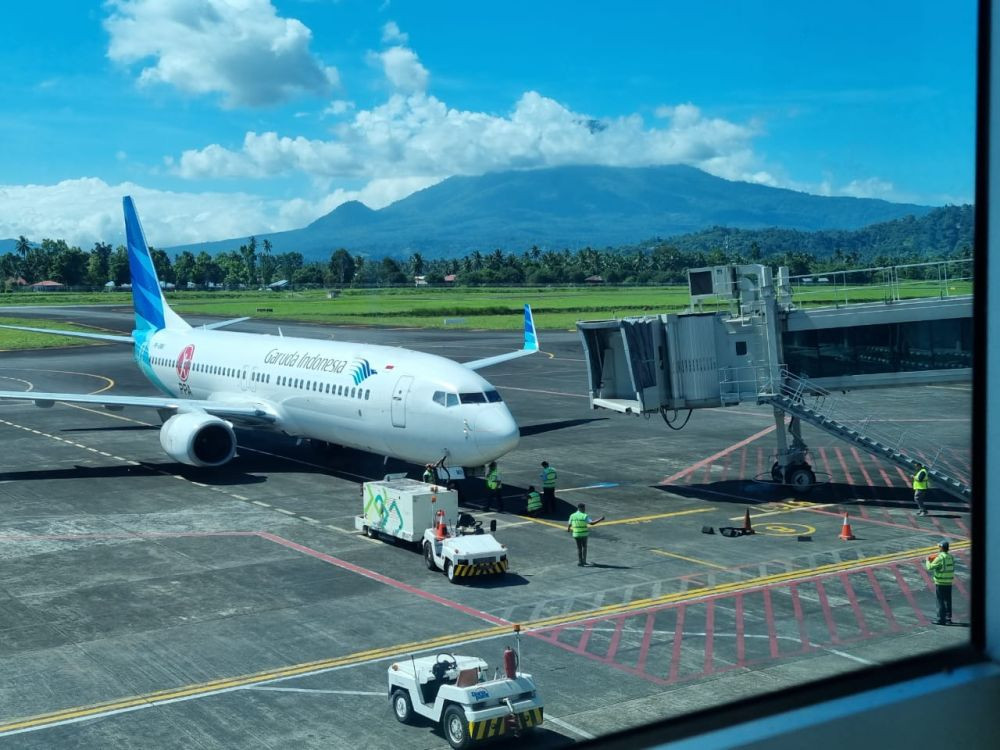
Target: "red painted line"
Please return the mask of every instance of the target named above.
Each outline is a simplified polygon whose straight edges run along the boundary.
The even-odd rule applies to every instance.
[[[740,448],[775,430],[776,426],[770,426],[706,458],[701,460],[682,470],[660,481],[660,485],[668,484],[676,481],[690,474],[707,465],[711,465],[715,461],[731,452]]]
[[[872,633],[868,625],[858,601],[857,595],[850,582],[850,577],[847,572],[840,573],[840,579],[855,616],[862,637],[867,638],[871,637]]]
[[[798,591],[798,584],[793,582],[790,586],[790,593],[792,601],[794,615],[799,626],[801,647],[804,652],[810,650],[810,641],[807,630],[802,607]]]
[[[735,452],[729,454],[726,463],[723,464],[720,479],[720,481],[726,481],[729,471],[730,467],[735,459]]]
[[[328,555],[270,533],[259,531],[258,536],[280,545],[297,551],[323,561],[340,568],[424,599],[496,625],[508,625],[513,624],[504,619],[431,593],[396,580],[371,570]]]
[[[971,535],[970,529],[968,527],[962,519],[959,518],[955,520],[956,524],[962,529],[963,535],[967,537]]]
[[[711,463],[705,466],[702,481],[703,484],[708,484],[711,480],[711,474],[714,467]]]
[[[895,575],[899,587],[908,601],[917,618],[918,622],[921,626],[926,626],[929,622],[918,605],[912,592],[905,580],[898,565],[892,565],[891,567]]]
[[[824,466],[826,473],[832,477],[833,473],[830,465],[825,447],[819,447],[819,454]]]
[[[873,518],[862,518],[863,522],[887,527],[907,530],[930,534],[937,536],[946,536],[955,539],[964,539],[968,537],[956,533],[940,532],[936,530],[923,528],[916,526],[906,525],[894,522],[881,521]],[[842,518],[843,512],[831,511],[820,508],[804,508],[808,512]],[[855,515],[850,517],[859,520]]]
[[[636,668],[637,672],[641,673],[645,673],[645,664],[647,659],[652,637],[652,633],[655,621],[655,615],[652,613],[647,613],[647,617]]]
[[[585,653],[593,627],[597,624],[596,621],[585,624],[583,631],[577,645],[573,650],[579,653]]]
[[[767,623],[769,640],[770,652],[772,658],[778,658],[779,654],[779,646],[776,632],[776,628],[771,597],[771,592],[768,588],[763,591],[763,596],[765,611],[765,618]]]
[[[746,466],[748,449],[744,446],[741,451],[741,455],[739,475],[740,478],[745,478],[746,474],[745,475]]]
[[[923,579],[927,587],[930,591],[934,591],[935,586],[931,577],[925,569],[924,566],[924,562],[925,558],[909,562],[916,568],[918,572]]]
[[[737,594],[735,599],[736,639],[737,665],[743,666],[745,660],[744,620],[743,603],[743,594]]]
[[[876,465],[880,474],[884,484],[888,487],[894,487],[893,482],[881,463],[882,462],[877,462]]]
[[[844,473],[846,481],[849,485],[854,486],[855,482],[853,477],[850,473],[843,455],[839,447],[834,447],[834,451]]]
[[[622,616],[617,618],[615,630],[613,634],[607,651],[602,660],[606,662],[612,662],[619,646],[626,616]]]
[[[874,491],[875,485],[864,464],[864,460],[863,458],[855,447],[851,446],[850,448],[852,455],[857,463],[866,482],[872,491],[871,493],[874,498],[876,495]]]
[[[899,466],[893,465],[903,483],[903,486],[910,487],[910,478],[903,471]]]
[[[681,655],[681,646],[683,635],[683,628],[686,609],[686,605],[681,605],[677,610],[677,615],[671,661],[668,682],[673,683],[678,679]]]
[[[713,641],[714,635],[714,600],[709,600],[706,604],[705,643],[704,662],[703,675],[707,675],[713,673],[713,651],[714,645]]]
[[[817,580],[812,583],[814,583],[823,613],[824,617],[826,621],[830,637],[832,643],[840,643],[839,635],[832,615],[832,611],[826,593],[825,588],[821,580]]]
[[[874,569],[867,569],[866,573],[873,591],[882,608],[884,614],[892,632],[899,632],[901,628],[895,618],[884,591],[880,585],[874,573]]]

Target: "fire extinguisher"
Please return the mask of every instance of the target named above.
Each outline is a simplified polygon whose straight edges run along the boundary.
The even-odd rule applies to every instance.
[[[514,650],[508,645],[503,654],[504,673],[508,679],[514,679],[516,676],[518,664],[518,657]]]

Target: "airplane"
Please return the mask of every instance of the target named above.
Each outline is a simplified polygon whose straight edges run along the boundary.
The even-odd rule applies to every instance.
[[[432,354],[395,347],[291,337],[218,330],[248,317],[192,327],[170,308],[163,294],[133,201],[128,195],[123,201],[128,256],[131,274],[135,327],[130,336],[68,331],[9,325],[5,328],[132,344],[139,371],[164,395],[148,397],[0,391],[0,400],[33,400],[38,406],[49,407],[58,402],[100,405],[112,411],[129,406],[157,409],[163,422],[159,435],[163,451],[175,461],[195,467],[220,467],[236,456],[237,442],[233,427],[270,430],[335,446],[344,446],[424,465],[461,467],[471,474],[481,474],[483,466],[516,448],[520,430],[497,390],[477,370],[540,351],[530,306],[524,305],[524,340],[520,350],[463,363]]]

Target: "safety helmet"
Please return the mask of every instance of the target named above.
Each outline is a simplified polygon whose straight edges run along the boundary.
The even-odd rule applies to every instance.
[[[945,551],[948,551],[949,547],[949,543],[947,540],[943,540],[938,543],[938,547]]]

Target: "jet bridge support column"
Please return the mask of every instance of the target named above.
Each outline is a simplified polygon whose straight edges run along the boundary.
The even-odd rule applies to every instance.
[[[806,459],[808,448],[801,436],[801,425],[798,417],[792,416],[786,428],[784,411],[774,405],[773,410],[776,428],[776,436],[778,447],[776,459],[771,469],[771,478],[776,481],[802,488],[811,487],[817,479]],[[791,444],[789,447],[788,438],[791,434]]]

